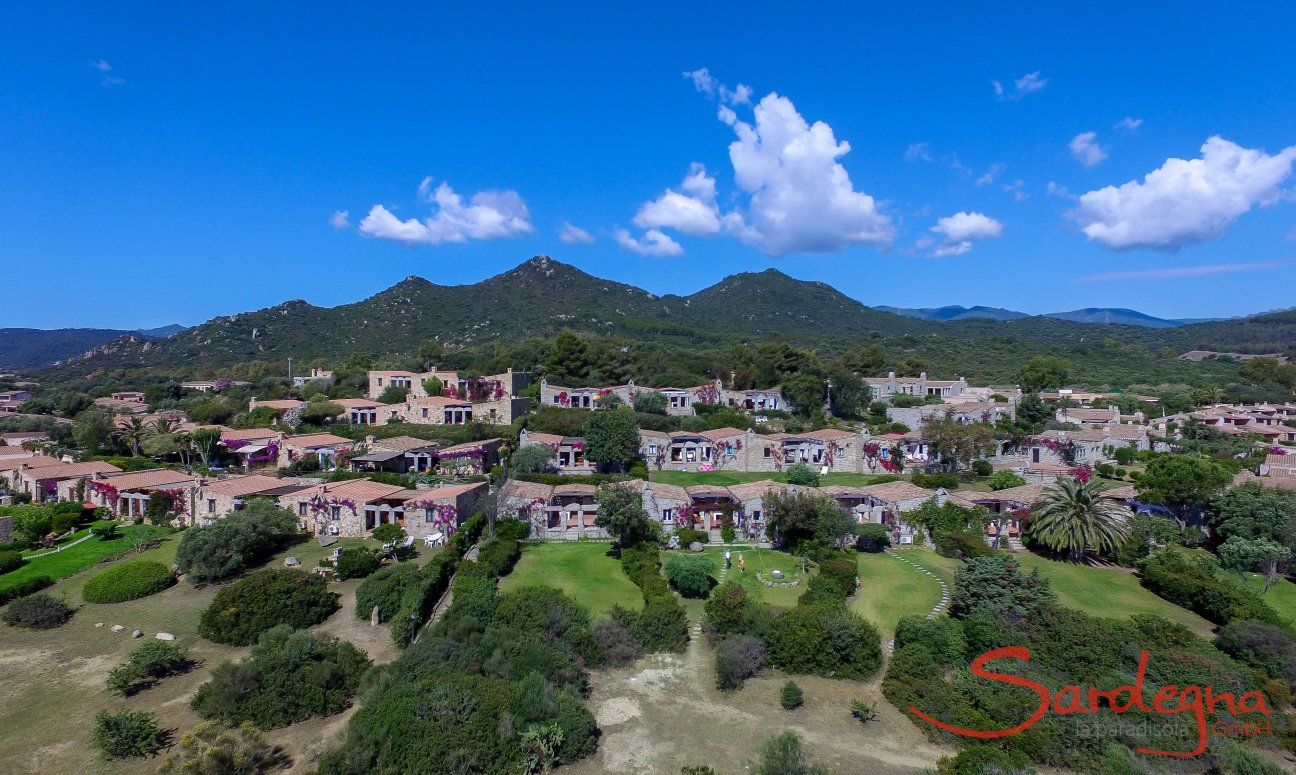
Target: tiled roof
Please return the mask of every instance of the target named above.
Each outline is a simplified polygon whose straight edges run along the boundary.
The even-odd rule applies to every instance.
[[[329,497],[346,498],[361,502],[369,502],[389,496],[394,493],[402,491],[403,487],[385,484],[366,479],[357,479],[324,484],[314,489],[320,490]]]
[[[334,403],[348,409],[375,408],[381,404],[377,401],[364,398],[343,398],[341,399],[330,399],[328,403]]]
[[[201,488],[206,492],[221,494],[236,498],[280,488],[284,486],[286,480],[262,475],[246,475],[205,482]]]
[[[695,485],[684,488],[690,497],[714,497],[731,498],[732,496],[727,487],[716,485]]]
[[[197,482],[198,477],[169,469],[153,469],[141,471],[130,472],[103,478],[119,491],[144,488],[157,488],[172,485],[191,484]]]
[[[110,473],[121,472],[120,468],[102,461],[91,461],[82,463],[53,465],[30,469],[24,473],[33,480],[68,479],[81,477],[99,473]]]
[[[964,493],[964,497],[975,502],[1010,502],[1031,504],[1039,500],[1046,489],[1046,485],[1036,484],[1027,484],[986,493]]]
[[[510,479],[502,486],[500,496],[504,499],[531,500],[547,500],[553,492],[553,486],[541,483],[514,479]]]
[[[554,434],[526,431],[526,439],[527,443],[544,444],[548,444],[555,445],[561,443],[563,439],[561,435]]]
[[[935,491],[919,487],[907,481],[895,481],[866,486],[863,490],[869,496],[888,503],[895,503],[901,501],[921,498],[926,499],[935,496]]]
[[[834,441],[857,438],[860,434],[838,429],[826,428],[801,434],[803,437],[826,441]]]
[[[653,493],[654,497],[672,500],[687,501],[689,497],[686,488],[662,482],[647,482],[647,488]]]
[[[383,439],[375,439],[369,448],[403,452],[430,447],[439,447],[440,445],[436,442],[409,436],[397,436]]]
[[[0,471],[16,470],[25,467],[35,468],[49,466],[59,465],[62,461],[56,458],[42,455],[28,455],[30,456],[0,459]]]
[[[715,440],[737,436],[745,435],[745,431],[731,427],[723,427],[723,428],[701,431],[700,435],[712,440]]]
[[[284,443],[297,447],[304,448],[354,444],[354,440],[328,433],[313,433],[284,437]]]
[[[451,457],[454,453],[467,451],[482,448],[497,447],[502,441],[497,438],[492,438],[455,445],[441,449],[438,453],[441,457]]]
[[[788,488],[787,484],[766,479],[754,482],[741,483],[729,486],[729,491],[736,500],[744,502],[760,498],[766,493],[772,490],[784,493]]]
[[[248,429],[225,429],[221,430],[221,439],[224,441],[254,441],[277,438],[280,435],[278,431],[264,428],[252,428]]]

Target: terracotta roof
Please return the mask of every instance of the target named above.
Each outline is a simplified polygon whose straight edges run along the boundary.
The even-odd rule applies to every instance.
[[[442,457],[452,457],[450,453],[461,452],[481,448],[498,446],[502,440],[498,438],[490,438],[446,447],[438,451],[438,455]]]
[[[731,427],[723,427],[723,428],[701,431],[699,434],[713,441],[719,439],[745,435],[745,431]]]
[[[588,495],[592,496],[597,492],[597,488],[593,485],[589,484],[562,484],[554,487],[553,491],[553,495],[579,495],[584,496]]]
[[[833,497],[863,497],[868,495],[867,485],[849,486],[851,485],[830,485],[817,488],[819,493]]]
[[[274,477],[259,475],[246,475],[205,482],[202,486],[203,491],[221,494],[236,498],[280,488],[284,486],[285,480]]]
[[[348,409],[367,408],[375,408],[381,405],[378,401],[364,398],[344,398],[340,399],[330,399],[327,403],[334,403]]]
[[[729,491],[736,500],[744,502],[760,498],[766,493],[772,490],[784,493],[788,488],[787,484],[766,479],[754,482],[741,483],[729,486]]]
[[[1106,425],[1105,430],[1109,432],[1110,437],[1123,440],[1136,440],[1142,435],[1143,431],[1142,426],[1122,424]]]
[[[508,499],[531,500],[548,500],[553,491],[553,487],[542,483],[513,479],[509,479],[501,489],[501,498]]]
[[[857,438],[860,434],[838,429],[826,428],[802,434],[805,437],[826,441],[834,441]]]
[[[58,465],[63,462],[56,458],[42,455],[30,455],[23,457],[17,457],[0,459],[0,471],[16,470],[25,467],[35,468]]]
[[[279,437],[280,433],[272,429],[260,428],[252,428],[248,429],[225,429],[221,430],[221,439],[224,441],[253,441],[265,439],[273,439]]]
[[[442,396],[427,396],[407,399],[406,403],[412,406],[419,405],[427,405],[439,407],[444,407],[453,406],[458,407],[471,406],[471,401],[464,399],[453,399]]]
[[[964,493],[965,497],[975,502],[1008,502],[1032,504],[1040,499],[1046,489],[1046,485],[1036,484],[1027,484],[987,493],[973,492]]]
[[[120,491],[145,488],[159,488],[171,485],[178,485],[198,482],[198,477],[169,469],[152,469],[143,471],[129,472],[102,478]]]
[[[695,485],[684,488],[690,497],[710,497],[733,498],[727,487],[716,485]]]
[[[355,479],[340,482],[328,483],[316,488],[331,497],[347,498],[360,502],[368,502],[380,499],[406,489],[396,485],[385,484],[366,479]]]
[[[354,444],[354,440],[328,433],[312,433],[285,437],[284,442],[293,446],[305,448]]]
[[[895,481],[866,486],[863,490],[869,496],[887,503],[895,503],[901,501],[921,498],[925,500],[935,496],[935,491],[919,487],[907,481]]]
[[[378,449],[404,452],[429,447],[439,447],[440,445],[436,442],[409,436],[397,436],[383,439],[377,439],[370,445],[371,449]]]
[[[24,474],[34,480],[67,479],[82,477],[98,473],[110,473],[121,472],[120,468],[102,461],[87,462],[71,464],[60,464],[28,469]]]
[[[647,482],[646,487],[653,493],[654,497],[682,501],[688,501],[689,497],[688,493],[684,487],[661,482]]]
[[[526,433],[526,442],[529,444],[558,444],[562,442],[563,438],[561,435],[528,431]]]
[[[254,404],[255,408],[266,407],[278,410],[289,410],[305,406],[307,402],[295,399],[284,399],[280,400],[257,400]]]

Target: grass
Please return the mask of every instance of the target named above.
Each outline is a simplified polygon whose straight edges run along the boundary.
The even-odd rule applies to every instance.
[[[105,558],[131,548],[139,543],[168,534],[171,529],[149,525],[127,525],[118,529],[118,537],[107,541],[92,537],[77,545],[59,552],[28,560],[22,567],[0,576],[0,586],[24,581],[42,575],[48,576],[56,581],[76,574],[99,563]]]
[[[786,481],[786,474],[782,472],[743,472],[729,471],[687,472],[663,470],[650,473],[650,480],[685,487],[700,484],[722,486],[765,480]],[[893,475],[843,472],[835,472],[821,476],[821,485],[838,485],[861,486],[894,479]]]
[[[1262,594],[1265,580],[1263,574],[1247,573],[1244,578],[1241,574],[1224,571],[1220,571],[1222,575],[1233,581],[1244,584],[1268,604],[1276,610],[1280,617],[1290,622],[1296,622],[1296,584],[1284,578],[1277,580],[1268,590]]]
[[[1131,616],[1137,614],[1154,614],[1185,625],[1199,634],[1209,638],[1214,625],[1201,617],[1161,598],[1140,585],[1137,577],[1129,571],[1113,567],[1095,567],[1049,559],[1026,552],[1016,552],[1013,556],[1025,571],[1038,570],[1041,576],[1048,579],[1062,604],[1094,616],[1105,617]]]
[[[936,580],[905,562],[882,553],[860,553],[858,557],[860,588],[851,599],[850,607],[877,626],[885,639],[893,636],[899,619],[908,615],[925,616],[941,599],[941,588]],[[944,577],[945,571],[920,553],[923,549],[904,550],[904,555]]]
[[[795,606],[798,599],[805,590],[810,577],[814,575],[814,567],[811,563],[809,575],[802,576],[801,559],[790,554],[770,549],[742,547],[731,549],[732,564],[726,576],[726,581],[734,581],[747,589],[749,597],[777,607],[788,608]],[[801,584],[790,588],[768,587],[758,581],[757,572],[769,579],[770,572],[776,569],[783,571],[787,580],[802,578]],[[703,555],[714,559],[715,569],[712,575],[718,582],[723,562],[724,547],[706,547]],[[745,562],[745,572],[740,572],[738,559],[740,552]]]
[[[594,617],[618,605],[637,611],[642,605],[642,593],[625,575],[618,559],[610,556],[611,542],[583,541],[532,543],[524,547],[522,556],[512,572],[499,583],[500,591],[504,592],[526,585],[542,585],[557,588],[587,608]]]

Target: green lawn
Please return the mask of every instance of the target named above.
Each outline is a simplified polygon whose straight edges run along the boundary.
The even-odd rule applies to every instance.
[[[763,480],[786,481],[786,474],[782,472],[740,472],[732,471],[686,472],[663,470],[650,473],[651,480],[684,487],[701,484],[723,486]],[[891,480],[891,475],[881,475],[844,472],[834,472],[821,477],[821,485],[848,485],[861,486]]]
[[[808,575],[802,576],[801,559],[787,553],[769,549],[743,547],[730,549],[732,564],[724,580],[737,582],[746,588],[750,598],[762,600],[773,606],[788,608],[795,606],[798,599],[805,590],[810,576],[814,576],[814,566],[810,563]],[[768,587],[759,582],[756,574],[760,573],[766,577],[775,569],[783,571],[786,579],[803,578],[799,585],[790,588]],[[718,582],[723,564],[724,547],[706,547],[704,555],[714,559],[715,569],[712,575]],[[745,572],[740,572],[738,559],[740,552],[745,562]]]
[[[118,537],[107,541],[92,537],[77,545],[59,552],[28,560],[22,567],[0,576],[0,586],[23,581],[42,575],[58,580],[78,573],[97,564],[106,557],[129,549],[137,544],[169,533],[171,529],[149,525],[126,525],[118,529]]]
[[[1062,604],[1094,616],[1117,617],[1146,613],[1159,615],[1187,626],[1199,634],[1209,638],[1213,624],[1191,612],[1157,596],[1140,585],[1137,577],[1129,571],[1113,567],[1094,567],[1048,559],[1026,552],[1017,552],[1012,555],[1026,572],[1036,569],[1050,581]]]
[[[642,605],[642,593],[625,575],[617,559],[609,555],[611,542],[572,541],[568,542],[548,542],[524,546],[521,558],[512,572],[500,582],[500,590],[504,592],[525,585],[544,585],[559,589],[590,610],[592,616],[597,616],[617,604],[637,611]]]
[[[858,557],[860,588],[850,601],[850,608],[878,626],[885,638],[891,637],[900,618],[908,615],[925,616],[941,599],[941,589],[937,580],[898,558],[881,553],[860,553]],[[949,560],[923,549],[905,549],[901,553],[944,579],[948,574],[944,562],[934,562],[931,558],[943,561]]]
[[[1264,578],[1261,574],[1247,573],[1246,578],[1250,589],[1261,596],[1263,600],[1276,610],[1281,617],[1291,622],[1296,622],[1296,585],[1286,579],[1280,579],[1273,584],[1267,592],[1261,593],[1264,588]],[[1221,575],[1243,584],[1242,575],[1221,570]]]

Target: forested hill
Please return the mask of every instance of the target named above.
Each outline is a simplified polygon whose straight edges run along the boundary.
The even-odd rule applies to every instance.
[[[103,345],[69,364],[77,371],[134,366],[222,366],[253,361],[329,359],[360,351],[374,356],[415,353],[422,342],[435,339],[451,349],[551,337],[565,330],[626,338],[637,343],[696,348],[721,347],[773,338],[816,349],[843,350],[867,341],[888,340],[911,346],[944,342],[972,372],[979,361],[1007,351],[1044,351],[1119,345],[1137,347],[1165,358],[1167,350],[1222,349],[1245,352],[1274,352],[1292,346],[1296,312],[1160,330],[1121,325],[1080,323],[1045,317],[1025,317],[1012,320],[969,319],[941,322],[916,319],[871,308],[822,283],[797,280],[775,270],[737,274],[689,296],[658,296],[633,286],[598,278],[543,255],[479,283],[446,287],[415,276],[360,302],[325,309],[297,299],[264,310],[217,318],[159,341],[127,336]]]
[[[114,329],[86,328],[70,328],[49,330],[28,328],[0,328],[0,368],[29,368],[46,366],[83,354],[92,349],[122,337],[135,335],[147,339],[160,339],[186,329],[177,323],[159,328],[130,332]]]

